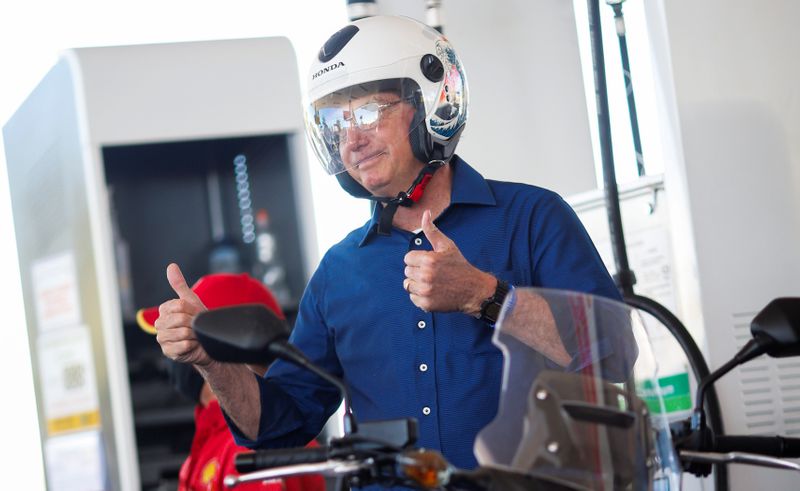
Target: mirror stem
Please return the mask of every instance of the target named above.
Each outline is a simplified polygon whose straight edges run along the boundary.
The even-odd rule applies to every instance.
[[[286,341],[274,342],[269,345],[269,351],[276,356],[291,362],[304,368],[310,371],[337,388],[342,396],[344,409],[343,424],[343,430],[345,435],[353,433],[357,430],[355,417],[352,412],[351,403],[349,392],[345,384],[339,379],[329,374],[311,362],[302,352]]]
[[[712,373],[698,384],[696,396],[696,408],[692,416],[691,424],[692,430],[697,430],[705,428],[705,420],[703,407],[705,392],[710,385],[734,368],[766,352],[769,346],[760,338],[753,338],[729,361]]]

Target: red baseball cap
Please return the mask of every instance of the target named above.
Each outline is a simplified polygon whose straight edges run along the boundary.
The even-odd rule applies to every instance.
[[[272,310],[280,319],[286,319],[278,303],[268,288],[248,274],[216,273],[201,277],[191,288],[208,309],[212,309],[243,304],[261,304]],[[149,308],[141,309],[137,312],[136,319],[141,329],[150,334],[157,334],[154,324],[159,315],[158,306]]]

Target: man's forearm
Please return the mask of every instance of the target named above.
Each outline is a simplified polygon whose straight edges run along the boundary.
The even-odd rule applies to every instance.
[[[561,366],[566,366],[571,362],[571,357],[568,353],[560,336],[555,320],[548,304],[542,297],[535,293],[518,288],[514,315],[514,319],[509,319],[503,324],[507,332]]]
[[[215,394],[221,406],[246,438],[252,440],[257,440],[261,414],[260,392],[255,374],[244,365],[214,362],[205,366],[197,366],[198,371],[208,383]]]

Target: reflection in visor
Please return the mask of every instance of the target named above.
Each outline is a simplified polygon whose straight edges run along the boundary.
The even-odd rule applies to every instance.
[[[399,102],[407,102],[414,106],[421,100],[418,86],[413,81],[402,79],[388,79],[373,82],[356,84],[326,95],[310,103],[306,115],[306,127],[314,150],[329,175],[335,175],[347,170],[353,163],[344,162],[343,156],[346,152],[346,143],[362,136],[366,133],[378,131],[381,120],[397,109]]]
[[[328,146],[337,148],[346,142],[348,130],[354,128],[362,130],[372,130],[376,128],[379,121],[384,112],[405,100],[400,99],[388,103],[370,102],[353,109],[337,107],[320,108],[315,116],[318,120],[316,122],[322,131],[323,139]]]

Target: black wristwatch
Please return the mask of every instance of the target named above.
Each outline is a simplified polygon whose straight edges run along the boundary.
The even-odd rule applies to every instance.
[[[482,302],[478,318],[483,321],[491,325],[495,324],[499,316],[502,305],[509,292],[510,288],[509,284],[503,280],[497,279],[497,285],[494,294]]]

